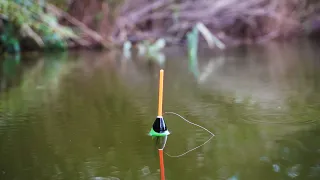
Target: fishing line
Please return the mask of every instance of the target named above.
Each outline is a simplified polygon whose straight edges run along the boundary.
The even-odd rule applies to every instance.
[[[171,114],[175,115],[179,117],[185,121],[190,124],[198,127],[206,131],[210,134],[211,134],[211,137],[206,141],[202,144],[183,153],[178,155],[171,155],[165,152],[164,153],[168,156],[174,158],[181,157],[187,154],[188,153],[193,151],[204,145],[210,141],[215,135],[210,131],[202,126],[199,125],[195,123],[191,122],[182,116],[177,113],[173,112],[165,112],[162,114]]]

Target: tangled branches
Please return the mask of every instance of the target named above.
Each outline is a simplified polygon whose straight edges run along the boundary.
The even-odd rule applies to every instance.
[[[196,23],[201,22],[206,25],[214,35],[226,43],[242,43],[261,42],[275,38],[285,38],[302,31],[302,22],[305,17],[310,5],[306,0],[285,0],[281,1],[277,0],[199,0],[159,0],[155,1],[149,0],[127,0],[121,9],[120,16],[117,20],[113,35],[118,43],[122,43],[128,39],[142,40],[140,39],[165,37],[169,42],[178,43],[185,40],[186,34]]]

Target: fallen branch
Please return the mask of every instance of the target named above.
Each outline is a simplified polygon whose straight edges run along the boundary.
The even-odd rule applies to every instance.
[[[112,42],[109,41],[104,38],[96,32],[87,27],[85,24],[74,18],[67,13],[55,6],[50,4],[47,4],[46,8],[57,16],[59,16],[64,18],[68,21],[75,26],[81,29],[83,33],[105,47],[106,48],[113,48],[113,46]],[[77,40],[77,42],[83,45],[87,46],[93,44],[84,40]]]
[[[41,37],[31,29],[29,25],[25,24],[23,24],[20,30],[22,34],[26,35],[24,36],[28,36],[30,37],[37,43],[39,47],[43,47],[44,45],[44,43]]]

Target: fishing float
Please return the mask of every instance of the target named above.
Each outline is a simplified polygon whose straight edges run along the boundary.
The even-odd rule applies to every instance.
[[[165,180],[165,173],[164,160],[163,153],[167,139],[167,137],[170,133],[166,125],[165,121],[163,117],[163,114],[173,114],[179,117],[188,123],[194,126],[196,126],[208,132],[211,136],[209,139],[202,144],[183,153],[179,155],[174,156],[167,153],[166,154],[170,157],[179,157],[183,156],[188,153],[197,149],[209,142],[215,135],[212,132],[205,128],[195,123],[191,122],[185,118],[178,114],[174,112],[167,112],[163,113],[163,88],[164,74],[164,70],[162,69],[160,70],[159,79],[159,83],[158,110],[158,114],[155,120],[149,133],[150,136],[158,138],[157,139],[157,143],[160,139],[164,141],[163,142],[162,144],[158,149],[159,154],[160,170],[160,174],[161,180]]]
[[[164,142],[162,146],[158,150],[159,154],[160,170],[160,174],[161,180],[165,180],[165,170],[164,165],[163,150],[165,146],[165,143],[167,139],[167,137],[170,133],[165,123],[163,116],[163,88],[164,74],[164,70],[162,69],[160,70],[159,79],[159,86],[158,105],[158,114],[149,133],[150,136],[155,137],[158,139],[162,137],[163,139],[164,137]]]

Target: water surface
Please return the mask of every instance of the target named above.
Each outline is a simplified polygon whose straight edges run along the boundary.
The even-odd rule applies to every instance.
[[[189,62],[183,48],[176,52],[172,51],[167,54],[165,62],[161,63],[144,58],[127,59],[116,53],[83,52],[44,54],[30,58],[7,58],[2,61],[0,103],[0,180],[66,179],[70,180],[87,179],[156,180],[160,178],[158,156],[154,141],[147,135],[157,114],[158,73],[160,68],[165,68],[164,97],[164,111],[172,111],[180,114],[191,121],[206,127],[216,135],[208,144],[179,158],[165,157],[166,179],[171,180],[185,179],[196,180],[207,180],[228,179],[232,180],[309,179],[320,179],[320,173],[320,70],[320,62],[317,44],[309,42],[295,42],[288,44],[272,44],[265,46],[241,47],[215,53],[201,50],[198,63]],[[210,136],[207,132],[195,127],[172,115],[166,115],[165,119],[171,132],[165,150],[169,154],[178,155],[206,141]]]

